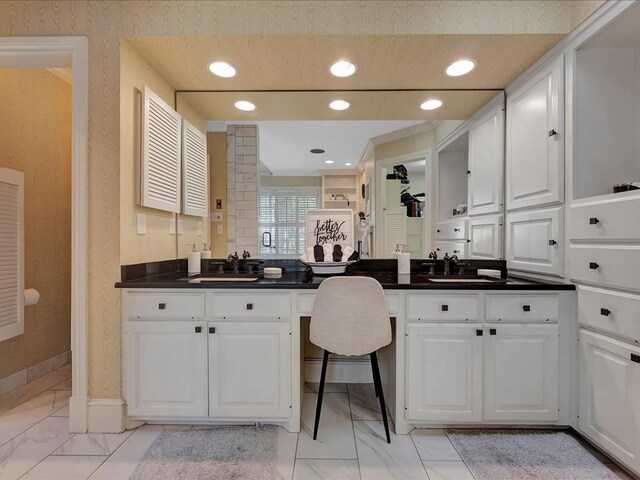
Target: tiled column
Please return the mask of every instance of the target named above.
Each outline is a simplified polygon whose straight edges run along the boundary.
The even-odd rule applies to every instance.
[[[237,251],[239,255],[245,250],[249,251],[254,258],[258,255],[257,200],[257,175],[258,135],[256,126],[236,125],[230,125],[227,131],[227,246],[229,254]]]

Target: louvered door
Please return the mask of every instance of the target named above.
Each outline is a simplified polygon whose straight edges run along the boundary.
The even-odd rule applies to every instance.
[[[24,173],[0,167],[0,341],[19,335],[24,334],[24,207],[23,203],[24,193]]]
[[[208,216],[208,165],[206,143],[206,139],[205,135],[187,121],[183,120],[182,139],[182,195],[183,193],[182,213],[202,217]]]
[[[140,178],[139,205],[172,212],[180,213],[181,187],[181,116],[145,85],[142,96],[141,135],[139,174]]]
[[[398,244],[402,245],[406,245],[406,209],[402,208],[397,210],[388,210],[384,212],[384,247],[383,258],[392,258]]]

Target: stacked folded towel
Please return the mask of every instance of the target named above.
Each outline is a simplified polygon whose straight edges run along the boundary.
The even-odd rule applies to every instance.
[[[306,253],[300,256],[300,260],[306,263],[337,262],[345,262],[358,259],[358,255],[353,248],[348,246],[343,248],[340,244],[329,244],[311,246],[307,247]]]

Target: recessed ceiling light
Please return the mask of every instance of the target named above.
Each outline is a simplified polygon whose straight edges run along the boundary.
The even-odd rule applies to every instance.
[[[447,67],[445,71],[447,75],[456,77],[464,75],[472,71],[476,67],[476,62],[472,60],[464,59],[455,62],[451,64]]]
[[[357,68],[355,64],[346,60],[341,60],[332,64],[330,68],[330,72],[335,76],[340,77],[348,77],[354,74]]]
[[[349,163],[345,163],[345,166],[350,166],[353,164]]]
[[[335,162],[332,160],[325,160],[325,162],[323,163],[328,164],[332,164]]]
[[[252,111],[256,109],[256,106],[252,103],[248,101],[241,100],[236,102],[235,105],[236,108],[243,111]]]
[[[215,61],[209,64],[209,70],[214,74],[220,77],[229,78],[235,76],[237,72],[236,68],[232,65],[226,62],[220,61]]]
[[[320,148],[314,148],[310,150],[311,153],[316,154],[320,154],[325,153],[325,150]]]
[[[349,108],[350,107],[350,103],[344,100],[334,100],[329,105],[331,109],[339,111],[345,110]]]
[[[421,104],[420,108],[424,110],[433,110],[439,108],[443,103],[442,101],[435,99],[430,99]]]

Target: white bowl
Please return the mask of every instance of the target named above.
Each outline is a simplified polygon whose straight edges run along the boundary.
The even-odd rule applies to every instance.
[[[334,275],[341,274],[345,273],[346,267],[356,262],[357,260],[342,262],[301,262],[310,267],[315,275]]]

